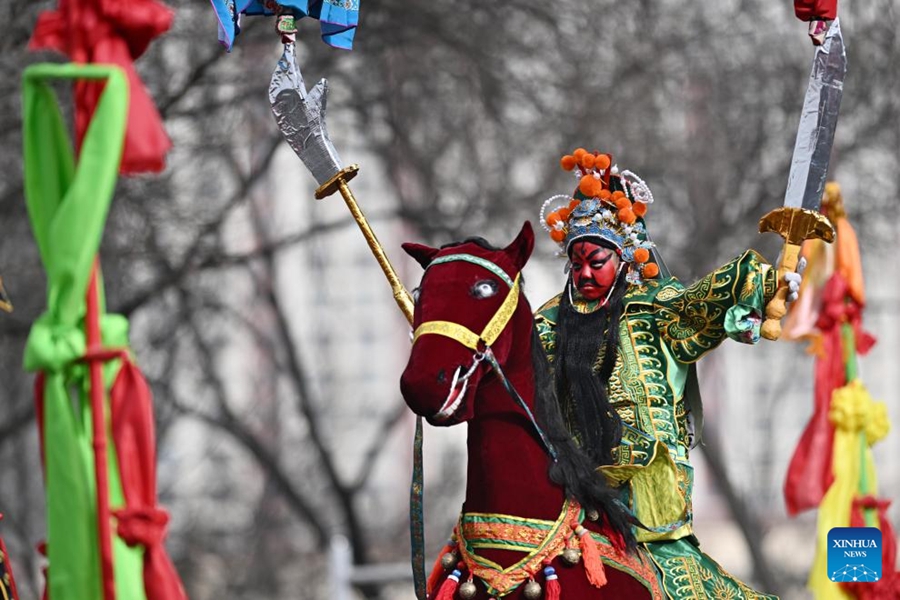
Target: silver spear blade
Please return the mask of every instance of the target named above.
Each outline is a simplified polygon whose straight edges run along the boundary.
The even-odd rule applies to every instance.
[[[798,207],[818,211],[823,194],[842,94],[847,61],[839,20],[835,19],[826,35],[824,43],[816,48],[794,149],[784,203],[785,207]]]
[[[329,138],[325,122],[326,108],[327,80],[322,79],[307,93],[300,69],[295,60],[295,46],[293,42],[284,44],[284,51],[272,76],[269,88],[269,97],[278,127],[292,148],[312,174],[320,186],[327,182],[342,169],[338,154]]]

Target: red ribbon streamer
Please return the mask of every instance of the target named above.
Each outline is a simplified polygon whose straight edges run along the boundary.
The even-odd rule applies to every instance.
[[[822,356],[815,361],[815,375],[814,412],[798,443],[788,469],[784,486],[785,501],[789,515],[817,507],[833,481],[832,462],[834,427],[830,422],[828,416],[832,395],[835,390],[847,384],[841,334],[842,324],[849,321],[855,332],[857,354],[863,355],[875,344],[875,339],[861,328],[861,306],[850,296],[847,282],[839,273],[835,273],[823,288],[822,307],[816,326],[822,332],[823,348]]]
[[[145,547],[144,564],[144,580],[147,597],[156,600],[188,600],[182,583],[163,545],[169,515],[157,505],[156,472],[156,449],[151,390],[141,372],[130,360],[124,359],[111,391],[111,407],[112,429],[118,456],[126,507],[113,512],[118,520],[118,535],[131,546],[141,544]]]
[[[33,50],[49,49],[58,51],[78,63],[100,63],[117,65],[125,71],[129,84],[129,113],[120,172],[126,174],[163,171],[165,164],[165,156],[171,145],[155,105],[137,74],[133,62],[145,51],[152,39],[168,30],[173,20],[173,13],[168,7],[153,0],[60,0],[56,11],[46,11],[40,14],[28,47]],[[79,147],[103,89],[103,83],[79,81],[75,85],[76,112],[75,117],[76,139]]]
[[[896,600],[900,595],[900,576],[895,568],[897,552],[897,542],[893,528],[887,516],[887,511],[890,505],[890,501],[869,495],[854,500],[852,505],[850,527],[867,527],[863,510],[877,510],[879,521],[879,528],[882,534],[882,578],[875,582],[845,582],[840,584],[849,592],[858,600]]]

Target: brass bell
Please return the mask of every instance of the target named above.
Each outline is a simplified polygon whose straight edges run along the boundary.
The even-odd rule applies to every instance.
[[[462,600],[471,600],[476,596],[477,590],[476,584],[470,580],[463,583],[459,588],[458,594]]]
[[[457,565],[458,561],[457,557],[455,553],[451,551],[444,554],[441,558],[441,565],[444,570],[449,571],[453,569]]]
[[[526,600],[538,600],[542,595],[542,590],[540,585],[536,581],[531,580],[525,585],[523,595]]]
[[[573,566],[577,564],[580,560],[581,554],[579,550],[575,548],[566,548],[563,552],[562,557],[563,561],[569,566]]]
[[[591,509],[587,511],[586,515],[588,520],[593,522],[597,522],[599,520],[600,516],[598,511],[594,509]]]

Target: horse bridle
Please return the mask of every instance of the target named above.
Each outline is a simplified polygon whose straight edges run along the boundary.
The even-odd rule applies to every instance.
[[[478,265],[488,270],[502,279],[510,288],[509,292],[501,305],[480,334],[476,334],[466,327],[457,323],[448,321],[431,321],[423,323],[416,329],[413,338],[413,345],[421,335],[432,334],[442,335],[455,340],[477,353],[493,345],[508,323],[517,308],[520,291],[520,275],[517,274],[514,281],[496,264],[483,258],[468,254],[453,254],[437,258],[428,265],[428,269],[436,265],[452,262],[463,261]]]
[[[467,390],[468,381],[482,361],[487,360],[510,395],[526,413],[551,458],[555,461],[558,456],[555,449],[542,429],[538,424],[531,410],[505,375],[491,348],[504,330],[517,309],[520,292],[521,275],[517,274],[514,280],[501,268],[491,261],[474,255],[461,253],[448,255],[437,258],[428,265],[428,269],[436,265],[460,261],[468,262],[482,267],[501,278],[509,287],[508,294],[480,334],[476,334],[468,328],[455,322],[438,320],[425,322],[417,327],[413,336],[413,345],[422,335],[440,335],[453,339],[473,351],[472,363],[464,373],[462,366],[456,368],[446,402],[438,415],[454,401],[461,400]],[[461,389],[457,392],[458,385],[462,385]]]

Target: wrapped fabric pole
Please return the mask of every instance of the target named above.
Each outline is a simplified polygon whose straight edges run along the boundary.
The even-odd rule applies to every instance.
[[[105,314],[99,270],[94,271],[95,260],[119,170],[128,111],[128,87],[125,74],[119,68],[103,65],[31,65],[24,73],[23,114],[26,195],[28,210],[48,282],[48,310],[34,323],[25,349],[25,369],[39,372],[35,388],[45,469],[48,519],[48,596],[50,600],[82,600],[103,598],[98,531],[113,522],[98,523],[97,506],[106,493],[111,511],[118,516],[118,530],[111,535],[114,593],[117,600],[179,600],[185,597],[174,570],[166,569],[161,547],[164,526],[149,525],[150,534],[135,533],[142,514],[155,524],[167,517],[155,506],[154,457],[151,428],[146,423],[150,395],[141,388],[127,352],[128,321],[122,316]],[[82,141],[77,163],[55,96],[47,80],[59,79],[106,82]],[[102,461],[108,469],[108,491],[96,485],[92,453],[94,408],[89,401],[89,370],[100,368],[100,408],[106,415],[112,402],[112,437]],[[99,340],[88,340],[83,326],[89,315],[96,319]],[[90,309],[86,300],[92,273],[97,275],[95,304]],[[154,580],[145,586],[145,576],[149,571]],[[151,595],[149,589],[170,590]],[[134,402],[135,406],[123,410],[122,405]],[[131,430],[142,433],[120,434]]]
[[[24,72],[23,113],[25,187],[28,211],[48,280],[48,304],[46,312],[33,324],[25,350],[25,369],[44,373],[40,381],[44,394],[35,401],[42,405],[45,470],[48,519],[49,599],[103,598],[96,506],[97,494],[92,455],[91,411],[87,394],[88,375],[83,365],[77,365],[87,346],[83,326],[89,280],[118,173],[128,103],[127,82],[119,69],[89,65],[35,65]],[[83,139],[77,168],[73,150],[54,94],[47,80],[60,79],[105,81],[104,90]],[[141,563],[139,554],[116,551],[116,570],[123,577]],[[106,319],[100,325],[107,340],[111,335],[124,340],[127,324],[121,319]],[[110,470],[110,494],[122,495],[115,468]],[[78,397],[74,407],[68,390],[76,389]],[[120,598],[142,598],[125,592]]]

